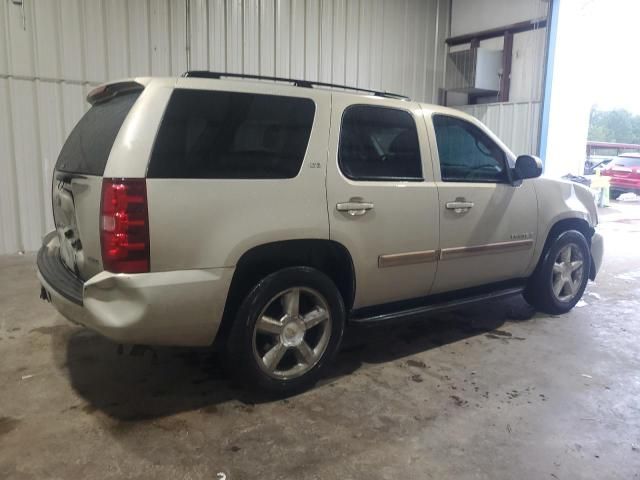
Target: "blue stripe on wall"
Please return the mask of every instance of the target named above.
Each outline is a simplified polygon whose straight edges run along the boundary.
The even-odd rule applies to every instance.
[[[548,42],[548,50],[544,91],[542,118],[540,133],[540,156],[544,166],[546,163],[547,146],[549,123],[549,118],[551,102],[552,85],[554,70],[555,50],[557,37],[559,6],[560,0],[551,0],[550,11],[550,18]]]

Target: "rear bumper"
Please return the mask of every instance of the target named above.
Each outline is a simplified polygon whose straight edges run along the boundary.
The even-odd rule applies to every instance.
[[[592,260],[591,264],[590,279],[594,280],[601,267],[603,259],[604,253],[604,241],[601,233],[595,232],[591,240],[591,254]]]
[[[82,306],[83,302],[83,281],[65,267],[60,259],[58,250],[55,246],[51,247],[43,246],[39,251],[37,257],[37,264],[39,277],[41,277],[41,282],[45,282],[49,285],[55,285],[56,293],[67,300],[77,305]]]
[[[636,181],[626,181],[618,179],[612,179],[610,182],[610,190],[614,190],[623,193],[631,193],[640,194],[640,184]]]
[[[50,301],[61,314],[71,321],[96,331],[119,343],[188,346],[206,346],[213,343],[222,318],[227,294],[233,273],[232,268],[175,271],[138,274],[115,274],[104,271],[83,282],[66,269],[59,258],[56,238],[46,237],[50,240],[38,253],[38,277]]]

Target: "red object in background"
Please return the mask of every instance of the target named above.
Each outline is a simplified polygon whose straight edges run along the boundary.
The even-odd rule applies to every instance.
[[[622,193],[630,192],[640,194],[640,154],[635,154],[624,154],[616,158],[612,161],[601,171],[601,175],[610,177],[610,189]]]

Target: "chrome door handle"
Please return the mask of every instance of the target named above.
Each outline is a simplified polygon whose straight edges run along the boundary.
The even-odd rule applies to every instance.
[[[454,210],[455,213],[466,213],[474,206],[474,202],[462,201],[452,201],[445,204],[446,208],[450,210]]]
[[[367,211],[374,209],[374,204],[369,202],[349,201],[350,202],[338,203],[336,206],[337,210],[341,212],[345,212],[352,216],[361,216],[367,213]]]

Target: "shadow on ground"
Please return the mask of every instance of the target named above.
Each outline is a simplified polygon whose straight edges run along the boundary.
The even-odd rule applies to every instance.
[[[67,369],[73,388],[87,401],[87,405],[74,405],[71,409],[81,408],[89,412],[99,410],[118,421],[141,421],[199,409],[215,411],[217,405],[234,399],[248,405],[275,400],[258,396],[233,385],[225,371],[222,357],[209,349],[150,347],[124,348],[89,330],[62,326],[60,331],[52,333],[57,344],[58,364]],[[510,333],[499,330],[506,320],[527,321],[535,314],[520,296],[510,299],[445,313],[411,324],[352,329],[346,332],[343,347],[329,373],[317,389],[359,369],[363,364],[389,362],[478,335],[486,335],[492,338],[510,338]]]

